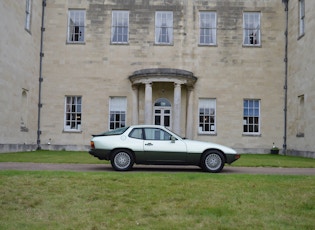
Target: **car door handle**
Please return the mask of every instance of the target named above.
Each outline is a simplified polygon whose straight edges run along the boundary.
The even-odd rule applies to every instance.
[[[152,146],[154,144],[150,143],[147,143],[144,145],[148,146]]]

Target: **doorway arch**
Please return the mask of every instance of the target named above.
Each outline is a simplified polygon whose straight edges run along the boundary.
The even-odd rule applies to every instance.
[[[153,104],[152,97],[155,83],[168,83],[173,84],[174,89],[174,93],[173,104],[171,105],[172,111],[171,129],[176,133],[181,134],[181,128],[185,126],[186,132],[185,137],[192,138],[193,126],[193,99],[194,85],[198,78],[191,72],[186,70],[181,69],[165,68],[151,68],[149,69],[143,69],[135,71],[128,77],[131,82],[133,95],[132,93],[133,117],[133,123],[136,124],[139,122],[139,89],[140,85],[144,85],[144,108],[143,112],[144,116],[144,124],[154,124],[154,117],[152,108]],[[183,110],[181,107],[182,89],[186,90],[187,94],[186,101],[187,99],[187,104]],[[181,124],[181,114],[186,113],[186,119],[185,124]]]

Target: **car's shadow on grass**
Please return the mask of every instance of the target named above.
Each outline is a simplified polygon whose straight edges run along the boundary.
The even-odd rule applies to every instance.
[[[179,166],[157,165],[135,165],[132,169],[131,171],[136,172],[204,172],[200,167],[194,166]]]
[[[139,165],[135,164],[131,170],[127,171],[127,173],[130,172],[160,172],[177,173],[181,173],[181,172],[185,173],[189,172],[190,173],[210,173],[201,169],[201,168],[197,166],[193,166],[173,165]],[[234,167],[233,167],[227,166],[229,167],[224,167],[222,171],[220,173],[228,174],[231,173],[240,173],[240,170]],[[101,171],[105,169],[107,171],[117,172],[108,164],[104,169],[104,165],[96,168],[95,167],[96,171]]]

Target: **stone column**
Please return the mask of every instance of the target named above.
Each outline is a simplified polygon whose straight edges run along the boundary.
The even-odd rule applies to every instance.
[[[150,82],[146,83],[145,84],[145,115],[144,113],[145,119],[145,124],[152,124],[152,92],[152,83]]]
[[[132,123],[133,125],[138,124],[139,120],[138,118],[139,114],[138,107],[138,90],[139,86],[137,85],[133,85],[132,88],[132,110],[133,108],[132,113]]]
[[[189,87],[188,85],[187,90],[187,113],[186,130],[186,138],[191,139],[193,138],[193,87]]]
[[[175,83],[174,86],[174,107],[173,124],[173,131],[178,134],[180,135],[181,129],[180,124],[181,126],[181,84],[177,83]]]

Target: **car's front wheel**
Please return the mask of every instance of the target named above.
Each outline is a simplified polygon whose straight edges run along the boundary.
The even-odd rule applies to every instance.
[[[134,162],[134,158],[131,152],[127,150],[117,150],[112,154],[111,159],[111,164],[114,169],[118,171],[126,171],[130,170],[133,166]]]
[[[224,157],[221,152],[214,150],[210,150],[212,151],[208,151],[204,154],[203,155],[201,159],[201,165],[202,169],[209,172],[216,173],[221,172],[225,164]]]

